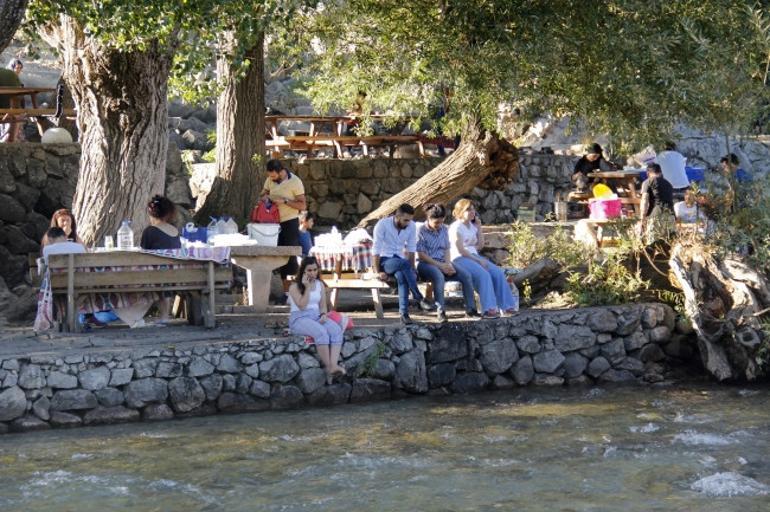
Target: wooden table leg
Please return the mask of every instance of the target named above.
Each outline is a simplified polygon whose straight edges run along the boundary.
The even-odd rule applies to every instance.
[[[342,269],[342,256],[335,257],[335,267],[333,271],[333,279],[337,280],[341,279]],[[333,288],[330,294],[330,304],[332,310],[337,307],[339,288]]]
[[[635,178],[632,177],[627,180],[627,185],[629,197],[635,200],[639,198],[636,192],[635,182]],[[640,204],[634,203],[633,208],[636,215],[638,218],[640,215]]]
[[[380,319],[384,318],[384,314],[383,307],[380,294],[380,290],[377,288],[372,288],[371,291],[373,301],[377,318]]]

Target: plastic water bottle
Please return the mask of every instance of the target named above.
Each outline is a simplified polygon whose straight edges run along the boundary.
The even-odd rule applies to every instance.
[[[219,225],[217,219],[214,217],[210,217],[211,221],[207,227],[207,236],[210,243],[213,237],[219,234]]]
[[[130,226],[131,221],[127,220],[123,220],[120,228],[117,233],[117,245],[119,250],[131,250],[134,246],[134,236],[133,231]]]

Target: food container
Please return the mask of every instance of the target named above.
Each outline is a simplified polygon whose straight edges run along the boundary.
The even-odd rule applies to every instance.
[[[247,231],[250,238],[257,241],[258,245],[277,246],[280,229],[280,224],[260,223],[249,223],[247,226]]]
[[[594,199],[589,202],[590,219],[597,220],[605,220],[621,217],[622,205],[621,200],[617,198],[613,198],[611,199]]]

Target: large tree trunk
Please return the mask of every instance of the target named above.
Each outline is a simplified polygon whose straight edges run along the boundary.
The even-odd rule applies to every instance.
[[[264,64],[263,36],[261,34],[256,43],[246,56],[250,64],[244,77],[238,78],[227,57],[220,57],[217,64],[218,77],[224,84],[224,88],[218,99],[217,116],[216,176],[203,205],[196,215],[197,222],[206,222],[210,216],[225,214],[231,216],[242,226],[247,221],[249,212],[256,202],[260,190],[259,171],[263,163],[265,151]]]
[[[9,45],[22,21],[23,21],[28,0],[0,0],[0,53]]]
[[[719,380],[754,380],[768,373],[767,344],[759,317],[766,313],[770,303],[770,290],[767,279],[737,259],[730,257],[720,260],[699,245],[685,245],[680,243],[674,247],[670,261],[670,267],[685,295],[685,307],[698,337],[698,345],[702,361],[709,372]]]
[[[49,44],[61,49],[64,65],[63,75],[77,106],[77,121],[82,152],[78,182],[73,202],[73,211],[78,223],[78,233],[87,245],[100,242],[105,234],[114,234],[123,219],[132,219],[135,236],[148,224],[146,205],[152,195],[164,193],[166,156],[168,143],[167,126],[167,82],[175,47],[150,43],[145,51],[121,52],[106,48],[85,34],[82,27],[72,18],[62,15],[58,24],[47,28],[42,34]]]
[[[437,202],[446,203],[472,191],[476,187],[492,189],[501,189],[518,175],[518,150],[507,141],[498,137],[495,133],[482,129],[478,123],[472,123],[466,130],[458,149],[435,168],[404,190],[385,201],[359,223],[359,227],[364,227],[394,212],[400,204],[407,203],[418,209],[428,204]]]

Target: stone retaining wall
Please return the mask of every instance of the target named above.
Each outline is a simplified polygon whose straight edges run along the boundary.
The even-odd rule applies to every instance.
[[[302,339],[273,339],[243,343],[217,342],[192,347],[80,353],[76,355],[37,355],[0,360],[0,432],[30,430],[214,414],[220,412],[254,411],[347,403],[434,392],[462,393],[529,385],[562,385],[663,380],[663,362],[670,356],[691,357],[685,337],[675,333],[674,312],[664,305],[649,304],[561,311],[528,311],[501,320],[420,325],[379,329],[356,329],[347,334],[342,353],[348,374],[344,382],[327,385],[313,346],[306,346]]]
[[[346,229],[354,226],[384,200],[408,187],[440,163],[442,159],[436,158],[335,160],[317,159],[283,161],[303,180],[307,191],[309,209],[317,214],[319,225],[335,225]],[[508,223],[516,219],[516,211],[522,204],[534,207],[537,219],[541,220],[552,211],[555,196],[568,193],[571,186],[570,176],[576,159],[572,157],[544,154],[529,154],[520,156],[520,174],[505,190],[491,191],[475,188],[471,196],[477,203],[484,224]]]

